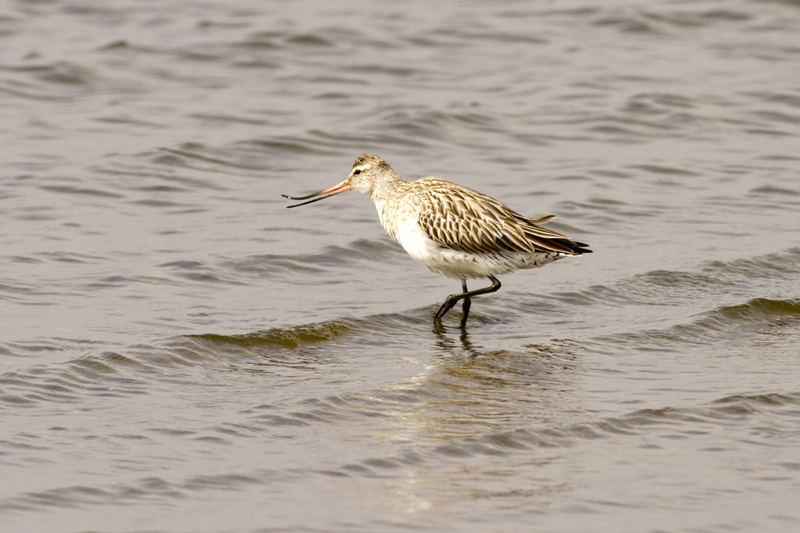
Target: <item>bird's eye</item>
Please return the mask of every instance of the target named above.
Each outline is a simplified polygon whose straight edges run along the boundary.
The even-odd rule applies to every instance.
[[[357,175],[361,173],[361,171],[362,170],[358,169],[354,171],[354,174]]]

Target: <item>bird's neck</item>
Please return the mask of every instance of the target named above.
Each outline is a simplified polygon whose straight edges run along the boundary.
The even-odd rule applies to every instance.
[[[383,226],[392,237],[396,240],[398,239],[396,226],[397,222],[393,212],[399,207],[397,200],[402,193],[404,186],[407,182],[393,172],[389,177],[382,180],[373,188],[369,195],[375,205],[379,215],[380,220]]]
[[[370,197],[376,205],[380,204],[384,204],[390,201],[397,196],[402,188],[402,185],[406,183],[404,179],[392,171],[381,178],[383,179],[376,182],[369,194]]]

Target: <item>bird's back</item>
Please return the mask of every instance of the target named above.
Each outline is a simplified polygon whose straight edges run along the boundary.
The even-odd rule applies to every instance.
[[[486,195],[443,179],[428,177],[409,183],[404,196],[413,199],[418,215],[418,223],[425,232],[442,247],[474,254],[519,253],[555,253],[561,255],[578,255],[588,252],[587,245],[575,241],[564,235],[540,226],[535,222],[544,223],[556,215],[547,215],[533,219],[525,217],[496,200]]]

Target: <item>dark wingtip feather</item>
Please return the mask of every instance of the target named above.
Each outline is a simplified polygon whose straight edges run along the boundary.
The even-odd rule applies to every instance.
[[[572,244],[572,250],[574,254],[580,255],[586,253],[593,253],[593,251],[587,248],[589,245],[585,243],[574,241]]]

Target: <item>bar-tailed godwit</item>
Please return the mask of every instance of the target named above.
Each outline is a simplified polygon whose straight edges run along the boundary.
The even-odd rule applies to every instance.
[[[375,204],[383,227],[419,263],[435,273],[461,280],[463,293],[448,296],[434,316],[441,319],[459,300],[463,300],[461,328],[465,327],[473,296],[495,292],[502,286],[496,276],[520,269],[536,268],[564,257],[591,253],[587,245],[538,225],[553,219],[556,215],[546,215],[535,218],[526,218],[491,197],[440,178],[430,177],[408,182],[398,175],[385,160],[370,154],[365,154],[356,159],[347,179],[331,188],[302,197],[282,196],[295,200],[309,200],[289,207],[306,205],[352,189],[368,195]],[[487,278],[493,283],[490,287],[468,291],[466,279]]]

